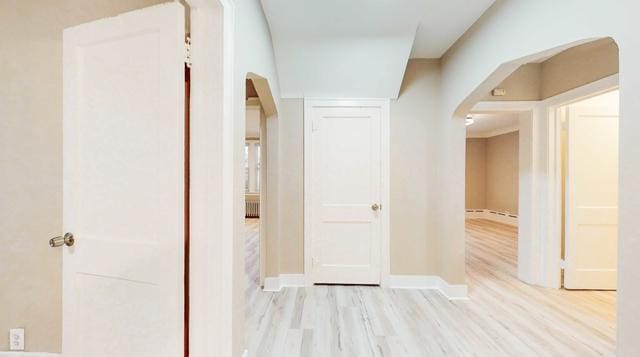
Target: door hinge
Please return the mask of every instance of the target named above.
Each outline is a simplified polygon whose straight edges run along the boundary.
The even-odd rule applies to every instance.
[[[188,35],[185,39],[184,57],[184,61],[187,67],[187,68],[191,68],[192,64],[191,59],[191,39]]]
[[[565,269],[566,271],[567,267],[567,263],[566,260],[562,259],[561,258],[559,265],[561,269]]]

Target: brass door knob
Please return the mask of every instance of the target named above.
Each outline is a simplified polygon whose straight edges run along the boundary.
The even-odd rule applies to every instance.
[[[63,236],[61,236],[55,237],[50,239],[49,242],[50,247],[55,248],[60,247],[64,245],[70,247],[74,245],[75,241],[74,237],[72,233],[67,233]]]
[[[380,210],[381,207],[380,206],[378,203],[374,203],[373,205],[372,203],[371,209],[374,211],[376,211]]]

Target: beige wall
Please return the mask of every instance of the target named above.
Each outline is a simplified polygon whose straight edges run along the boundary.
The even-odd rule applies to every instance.
[[[48,248],[48,238],[62,233],[62,28],[134,9],[163,2],[159,0],[68,0],[52,2],[7,0],[0,2],[0,21],[2,32],[0,43],[0,175],[0,242],[3,247],[0,251],[0,351],[8,349],[7,331],[14,326],[26,328],[26,350],[56,352],[61,350],[61,251]]]
[[[598,41],[569,49],[557,55],[542,63],[541,99],[545,99],[595,81],[615,74],[619,72],[619,53],[618,48],[614,41],[610,39],[604,39]]]
[[[467,209],[483,209],[487,208],[486,203],[486,192],[485,188],[486,182],[486,156],[487,138],[467,138],[466,144],[465,199],[465,205]]]
[[[533,63],[524,65],[503,81],[498,87],[499,88],[506,89],[507,92],[505,96],[492,96],[489,92],[483,100],[498,101],[535,101],[540,100],[541,96],[542,76],[542,64]]]
[[[466,138],[466,183],[465,192],[466,196],[465,203],[467,209],[488,209],[503,212],[518,214],[519,162],[519,132],[513,132],[486,138]]]
[[[279,132],[279,164],[278,168],[279,182],[279,215],[278,220],[280,228],[279,233],[281,251],[278,271],[280,274],[299,273],[304,272],[304,247],[303,243],[304,231],[304,194],[303,185],[304,181],[303,120],[303,99],[286,99],[281,101],[281,106],[278,118]]]
[[[283,274],[304,273],[304,248],[303,244],[304,202],[303,130],[303,99],[281,99],[277,118],[267,118],[267,131],[268,143],[266,156],[268,160],[267,179],[267,197],[266,224],[268,231],[266,238],[266,277],[273,277]]]
[[[437,275],[437,249],[435,213],[437,206],[436,198],[438,187],[436,169],[436,159],[438,127],[436,118],[439,106],[440,63],[436,60],[409,60],[399,98],[391,102],[390,111],[390,173],[391,177],[390,188],[391,224],[391,274],[406,275],[418,274]]]
[[[486,152],[486,206],[485,208],[502,212],[518,214],[518,195],[519,173],[518,161],[519,153],[518,149],[519,137],[519,132],[513,132],[488,138],[487,137]]]
[[[539,63],[526,64],[520,67],[496,87],[507,89],[507,95],[500,97],[495,97],[488,93],[483,100],[496,101],[536,101],[548,98],[615,74],[619,72],[619,49],[613,40],[607,38],[571,48]]]

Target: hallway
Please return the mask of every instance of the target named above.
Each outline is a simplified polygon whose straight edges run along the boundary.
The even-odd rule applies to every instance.
[[[467,220],[466,259],[470,301],[449,301],[438,292],[431,290],[402,290],[363,286],[315,286],[311,288],[287,288],[279,293],[259,292],[252,283],[257,280],[257,220],[247,220],[247,256],[256,258],[246,260],[248,274],[245,334],[250,356],[443,356],[522,356],[545,355],[584,356],[615,355],[615,292],[551,290],[529,286],[516,279],[517,228],[483,220]]]

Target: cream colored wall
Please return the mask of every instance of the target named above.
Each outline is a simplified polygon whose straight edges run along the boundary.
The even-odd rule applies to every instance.
[[[1,38],[0,43],[0,204],[0,242],[3,248],[0,252],[0,351],[8,349],[7,331],[13,327],[25,327],[27,351],[58,352],[61,348],[61,251],[48,248],[48,238],[62,233],[62,30],[68,27],[135,9],[164,2],[160,0],[63,0],[54,2],[28,1],[0,1]]]
[[[518,196],[519,174],[518,158],[519,132],[513,132],[488,138],[487,137],[486,152],[486,208],[492,210],[514,214],[518,214]]]
[[[488,209],[503,212],[518,214],[519,162],[519,135],[517,131],[487,138],[466,138],[466,169],[465,204],[467,209]]]
[[[280,274],[300,274],[304,273],[303,218],[304,209],[303,190],[304,175],[303,158],[303,99],[281,99],[277,119],[267,121],[267,135],[269,142],[267,149],[268,164],[267,179],[267,194],[268,204],[266,217],[268,230],[265,255],[266,261],[266,277],[276,277]]]
[[[619,53],[618,48],[614,41],[610,39],[604,39],[602,40],[569,49],[557,55],[542,63],[541,99],[545,99],[609,76],[613,75],[619,72]]]
[[[303,129],[303,99],[283,99],[278,119],[279,123],[279,146],[278,150],[279,158],[279,208],[278,215],[280,247],[280,258],[278,272],[282,274],[304,273],[304,247],[303,242],[304,224],[304,190]]]
[[[516,70],[496,87],[507,89],[507,95],[500,97],[495,97],[488,93],[483,100],[494,101],[539,101],[615,74],[619,72],[619,49],[613,40],[607,38],[571,48],[556,55],[540,63],[525,64]]]
[[[437,206],[437,176],[435,171],[438,146],[436,145],[438,132],[437,117],[439,105],[440,64],[438,60],[409,60],[399,98],[390,102],[390,188],[391,274],[406,275],[420,274],[427,275],[437,275],[437,247],[435,213]]]
[[[499,85],[496,87],[506,89],[506,96],[492,96],[489,92],[483,100],[498,101],[535,101],[540,100],[541,96],[542,76],[542,64],[536,63],[524,65],[508,77]]]
[[[467,209],[483,209],[487,208],[486,201],[486,158],[487,138],[467,138],[466,143],[465,192],[465,205]]]

